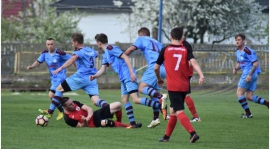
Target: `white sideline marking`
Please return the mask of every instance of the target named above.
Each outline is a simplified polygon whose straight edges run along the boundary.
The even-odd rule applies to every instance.
[[[20,95],[22,93],[16,92],[14,93],[11,94],[13,95]]]
[[[74,92],[72,93],[73,92],[69,93],[64,93],[64,95],[76,95],[74,96],[80,95]]]

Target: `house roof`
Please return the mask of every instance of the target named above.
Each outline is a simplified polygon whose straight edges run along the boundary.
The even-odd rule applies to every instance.
[[[8,18],[12,16],[17,17],[19,14],[19,12],[23,11],[23,5],[22,1],[14,1],[6,0],[2,0],[2,16],[6,18]],[[23,1],[25,2],[25,7],[29,7],[30,0]]]
[[[134,4],[130,1],[132,0],[119,0],[124,3],[122,3],[121,7],[115,6],[113,0],[61,0],[59,1],[54,3],[49,6],[53,6],[57,8],[57,11],[63,11],[78,8],[76,9],[87,11],[93,11],[98,12],[96,11],[117,12],[131,12],[131,10],[130,6],[131,6]]]
[[[58,12],[60,11],[64,11],[77,8],[77,9],[85,11],[104,12],[130,12],[132,11],[130,7],[134,5],[132,1],[130,0],[117,0],[123,2],[122,6],[121,7],[115,6],[113,0],[61,0],[59,1],[54,3],[49,6],[54,6]],[[264,7],[263,13],[269,13],[269,0],[256,0],[260,5]]]

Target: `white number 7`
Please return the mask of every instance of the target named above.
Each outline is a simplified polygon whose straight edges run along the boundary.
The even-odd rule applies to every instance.
[[[180,65],[179,65],[181,61],[182,55],[183,54],[174,54],[173,57],[177,57],[178,58],[177,61],[175,68],[175,70],[178,70]]]

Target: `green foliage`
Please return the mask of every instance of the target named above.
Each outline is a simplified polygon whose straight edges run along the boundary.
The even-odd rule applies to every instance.
[[[75,32],[79,32],[77,26],[80,19],[83,14],[77,15],[77,11],[58,13],[60,14],[56,13],[56,8],[51,7],[48,5],[54,1],[51,0],[47,1],[43,0],[41,1],[37,1],[33,3],[33,7],[29,8],[25,11],[20,14],[21,17],[16,19],[12,19],[12,22],[2,18],[4,21],[4,26],[11,26],[6,28],[2,26],[2,37],[2,42],[17,42],[38,43],[43,43],[48,37],[52,37],[59,43],[69,43],[71,35]],[[12,33],[11,31],[12,28]]]
[[[269,116],[268,109],[264,106],[248,102],[254,118],[250,119],[240,119],[239,116],[243,111],[236,98],[235,91],[217,87],[215,90],[206,90],[194,91],[191,95],[194,101],[199,115],[203,121],[196,123],[191,123],[201,138],[194,144],[188,143],[189,139],[189,135],[183,128],[178,121],[169,143],[161,143],[157,142],[158,138],[163,136],[165,131],[167,122],[161,120],[161,125],[151,129],[147,128],[152,118],[152,108],[136,104],[131,101],[133,105],[136,121],[143,123],[143,127],[139,129],[109,128],[71,128],[64,123],[64,120],[56,121],[57,111],[56,109],[54,116],[51,118],[47,127],[37,127],[35,124],[35,119],[39,114],[37,109],[42,108],[44,109],[49,107],[50,100],[47,92],[27,92],[16,94],[2,90],[1,99],[1,121],[1,148],[24,149],[42,149],[46,148],[57,149],[87,149],[91,148],[96,149],[122,149],[126,148],[137,149],[135,148],[146,149],[152,148],[159,149],[175,148],[192,149],[241,149],[268,148],[269,138]],[[120,90],[100,90],[100,97],[110,102],[120,101]],[[77,91],[77,96],[64,93],[64,96],[69,96],[75,100],[79,100],[95,109],[99,109],[93,105],[88,95],[81,91]],[[269,90],[263,91],[259,90],[255,93],[265,99],[269,99]],[[129,123],[123,106],[123,123]],[[190,113],[186,107],[185,113],[190,117]]]

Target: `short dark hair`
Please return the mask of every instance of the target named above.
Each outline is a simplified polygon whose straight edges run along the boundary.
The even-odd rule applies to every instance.
[[[102,33],[98,34],[95,35],[95,40],[102,43],[103,44],[104,44],[108,43],[108,39],[106,34]]]
[[[54,40],[54,38],[47,38],[47,40]]]
[[[235,40],[237,37],[241,37],[242,40],[245,40],[245,35],[241,33],[240,33],[236,35],[235,36]]]
[[[77,41],[79,44],[83,44],[84,42],[84,38],[82,34],[80,33],[74,33],[74,35],[73,33],[71,37],[73,41]]]
[[[148,28],[144,27],[143,27],[138,30],[138,34],[141,33],[142,33],[147,36],[150,36],[150,32]]]
[[[62,100],[61,98],[60,102],[62,106],[66,106],[66,102],[71,98],[68,97],[62,97]]]
[[[172,29],[170,35],[171,33],[171,37],[176,40],[181,40],[181,39],[183,35],[183,28],[181,27],[176,27]]]

